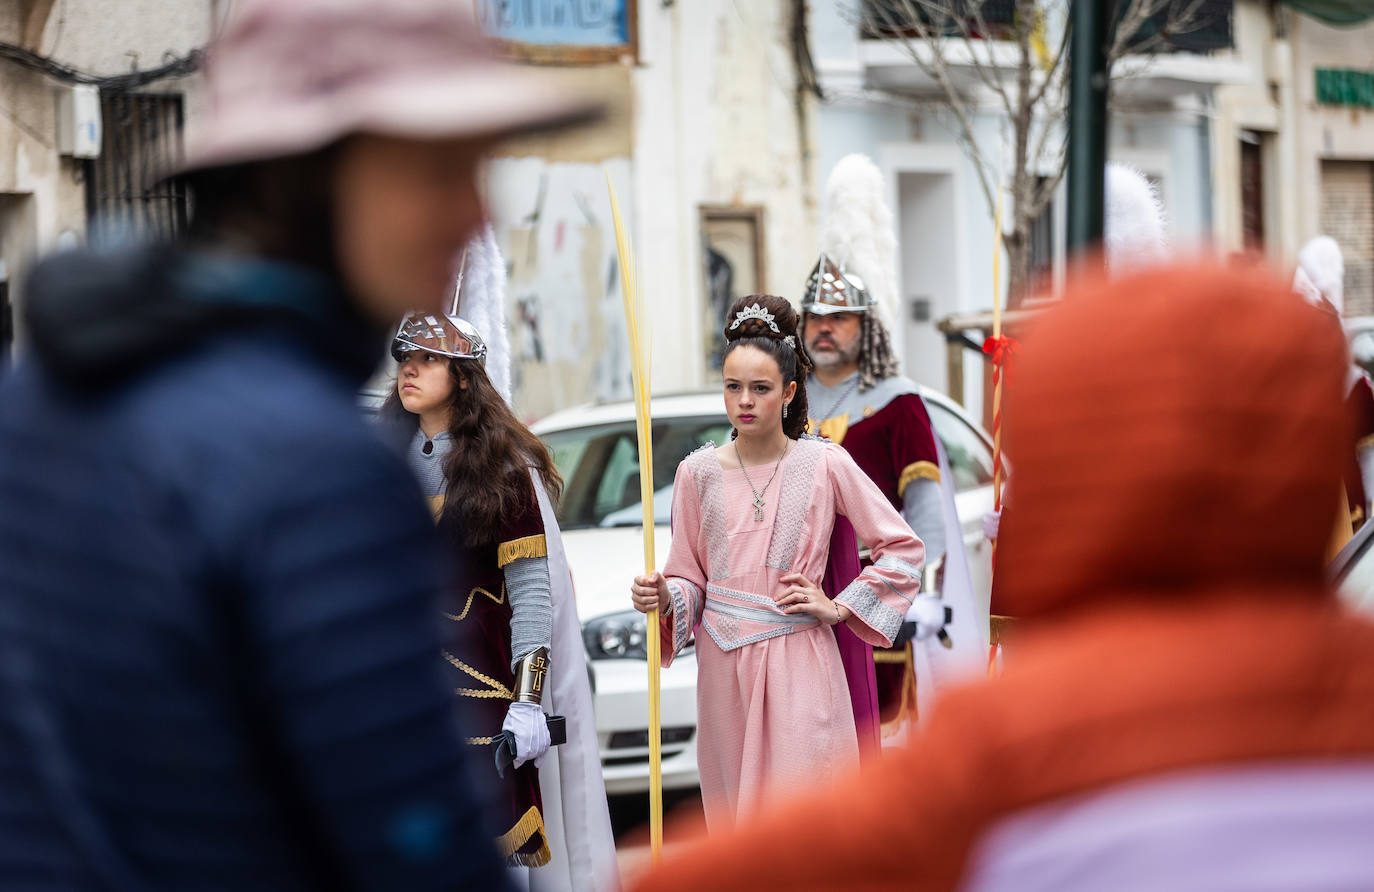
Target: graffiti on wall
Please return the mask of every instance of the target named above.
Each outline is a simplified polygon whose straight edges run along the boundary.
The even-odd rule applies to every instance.
[[[509,271],[507,317],[511,331],[513,398],[518,414],[530,421],[553,411],[589,401],[608,401],[631,398],[629,363],[621,304],[614,232],[606,191],[605,170],[609,170],[622,204],[627,228],[633,231],[633,208],[623,206],[631,191],[629,159],[615,159],[604,164],[552,163],[540,158],[496,159],[488,167],[488,192],[491,215]]]

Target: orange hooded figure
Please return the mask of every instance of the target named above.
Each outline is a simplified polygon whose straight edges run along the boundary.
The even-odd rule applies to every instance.
[[[1027,334],[1017,374],[1016,401],[1008,405],[1006,438],[1017,469],[1016,511],[1004,519],[999,554],[1004,604],[1023,621],[1003,677],[951,692],[938,702],[929,729],[910,746],[837,787],[808,793],[741,822],[737,833],[679,847],[635,887],[642,890],[873,889],[1151,889],[1374,888],[1368,829],[1374,826],[1374,625],[1343,612],[1323,580],[1323,560],[1348,434],[1342,403],[1345,353],[1326,317],[1265,274],[1196,266],[1084,281]]]

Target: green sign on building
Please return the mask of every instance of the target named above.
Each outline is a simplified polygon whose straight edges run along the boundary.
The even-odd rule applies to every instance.
[[[1374,108],[1374,71],[1366,71],[1342,69],[1316,69],[1316,95],[1318,104],[1366,108]]]

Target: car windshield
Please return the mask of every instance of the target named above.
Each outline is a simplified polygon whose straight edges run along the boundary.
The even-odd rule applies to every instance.
[[[564,481],[564,491],[557,514],[560,527],[566,530],[618,526],[636,526],[642,522],[638,449],[634,421],[629,421],[549,432],[541,437],[551,450],[555,464]],[[730,426],[722,415],[656,419],[652,427],[655,524],[668,524],[672,499],[672,484],[678,464],[690,453],[707,442],[723,443],[729,438]]]

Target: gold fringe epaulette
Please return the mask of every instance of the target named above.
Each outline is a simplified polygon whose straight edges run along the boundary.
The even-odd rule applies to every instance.
[[[942,480],[939,468],[935,463],[928,461],[918,461],[907,466],[901,473],[898,484],[898,497],[902,498],[908,485],[918,479],[929,479],[938,483]]]
[[[809,427],[812,432],[821,437],[829,440],[837,445],[842,444],[849,427],[849,414],[843,414],[823,420],[809,419]]]
[[[549,863],[551,855],[544,823],[537,806],[531,806],[512,828],[495,840],[498,850],[508,865],[517,866],[540,867]],[[536,833],[540,835],[541,840],[539,849],[532,853],[518,854],[519,850],[525,846]]]
[[[498,545],[497,560],[498,568],[502,568],[518,559],[547,557],[547,541],[544,533],[504,542]]]

